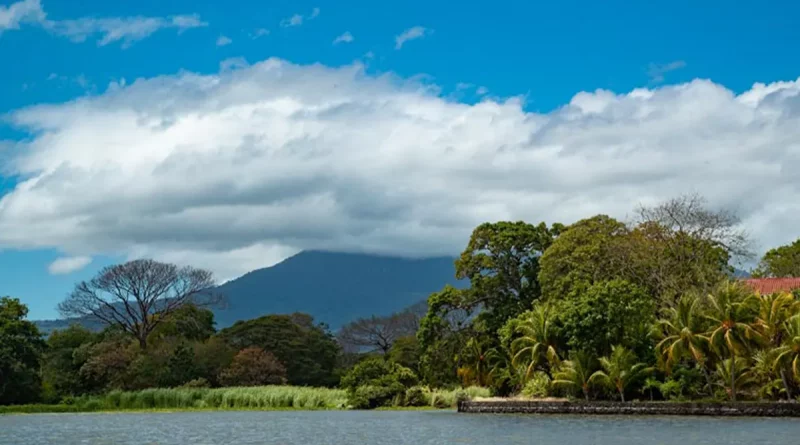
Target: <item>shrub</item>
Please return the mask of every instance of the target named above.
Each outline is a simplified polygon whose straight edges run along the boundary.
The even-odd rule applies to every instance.
[[[220,383],[224,386],[254,386],[274,384],[281,384],[286,382],[286,369],[272,354],[256,347],[250,347],[242,350],[234,357],[233,361],[229,367],[222,371],[219,377]]]
[[[430,398],[424,388],[417,386],[408,389],[405,394],[405,406],[416,407],[426,406],[430,404]]]
[[[390,405],[393,398],[396,395],[389,387],[365,385],[357,388],[353,391],[351,396],[348,398],[350,406],[354,409],[373,409],[379,407]]]
[[[204,378],[198,378],[189,381],[185,383],[185,384],[180,387],[184,388],[208,388],[210,387],[210,383]]]
[[[551,380],[547,374],[538,370],[525,385],[522,390],[522,396],[533,398],[542,398],[547,397],[550,393]]]
[[[374,408],[378,406],[385,406],[389,401],[399,405],[404,404],[406,390],[417,382],[416,376],[411,370],[395,363],[379,358],[371,358],[363,361],[354,366],[342,379],[341,383],[342,387],[348,390],[349,402],[351,406],[363,409]]]

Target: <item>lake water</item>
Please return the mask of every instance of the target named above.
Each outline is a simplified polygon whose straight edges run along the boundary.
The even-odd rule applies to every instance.
[[[311,412],[194,412],[172,413],[69,414],[0,416],[0,445],[128,445],[132,444],[165,445],[407,445],[473,444],[500,445],[522,444],[531,445],[793,445],[800,444],[800,419],[732,418],[560,416],[458,414],[454,412],[403,412],[315,411]]]

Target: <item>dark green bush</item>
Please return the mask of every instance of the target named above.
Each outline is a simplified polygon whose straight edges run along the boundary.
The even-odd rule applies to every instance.
[[[430,402],[429,398],[424,388],[417,386],[407,389],[405,395],[405,406],[415,407],[428,406]]]

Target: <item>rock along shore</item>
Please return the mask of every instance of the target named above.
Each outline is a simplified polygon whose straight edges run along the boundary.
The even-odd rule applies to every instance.
[[[467,413],[530,414],[575,414],[586,415],[590,414],[605,415],[673,415],[696,416],[739,416],[762,417],[800,417],[800,403],[775,403],[753,402],[722,403],[690,402],[604,402],[532,401],[507,400],[503,401],[463,401],[458,404],[458,412]]]

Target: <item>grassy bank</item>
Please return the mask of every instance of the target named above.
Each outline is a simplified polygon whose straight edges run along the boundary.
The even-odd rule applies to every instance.
[[[346,391],[339,389],[280,386],[263,386],[265,387],[203,388],[161,388],[130,392],[113,391],[103,395],[79,397],[62,404],[50,405],[39,404],[33,405],[0,406],[0,414],[25,413],[54,413],[134,411],[217,410],[326,410],[347,408],[347,396]],[[471,398],[488,396],[488,389],[473,387],[462,390],[430,390],[428,399],[430,408],[456,407],[458,392],[466,392]]]

